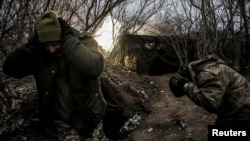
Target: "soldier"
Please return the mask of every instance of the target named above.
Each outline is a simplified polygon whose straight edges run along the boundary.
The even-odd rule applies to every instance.
[[[3,65],[3,72],[11,77],[20,78],[30,75],[34,75],[36,82],[39,98],[39,117],[43,131],[52,138],[57,138],[57,132],[54,121],[59,120],[68,123],[79,132],[82,138],[89,138],[92,132],[102,120],[106,110],[106,101],[104,100],[100,85],[99,77],[104,68],[104,57],[98,50],[98,44],[91,34],[86,32],[81,33],[76,31],[72,28],[61,18],[53,11],[48,11],[42,15],[37,25],[37,28],[34,34],[28,41],[29,42],[16,49],[8,55]]]
[[[186,94],[193,102],[200,106],[204,108],[208,111],[217,115],[217,120],[215,124],[219,125],[223,125],[242,126],[240,125],[249,126],[250,124],[250,84],[248,80],[240,74],[233,69],[228,66],[216,55],[212,54],[203,59],[191,62],[188,64],[187,69],[176,73],[171,77],[169,82],[169,86],[173,94],[177,97],[182,96]]]

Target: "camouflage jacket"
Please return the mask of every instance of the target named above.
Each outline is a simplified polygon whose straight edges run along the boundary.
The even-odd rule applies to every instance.
[[[40,118],[45,127],[53,113],[61,113],[62,119],[65,119],[71,122],[76,129],[83,131],[88,131],[94,128],[101,120],[105,113],[106,107],[106,102],[103,97],[101,90],[99,76],[102,72],[104,68],[104,57],[99,52],[97,43],[89,33],[79,33],[77,31],[75,36],[70,36],[63,42],[62,47],[64,55],[61,59],[52,56],[45,48],[36,44],[28,43],[20,47],[19,47],[8,55],[3,65],[3,70],[5,74],[17,78],[21,78],[30,75],[34,75],[36,82],[39,96]],[[55,101],[61,104],[53,109]],[[63,96],[58,95],[63,93]],[[66,112],[64,112],[66,108]]]
[[[217,120],[217,124],[232,124],[239,125],[237,124],[243,125],[247,124],[250,125],[250,84],[248,80],[240,74],[233,69],[228,66],[219,58],[213,54],[203,59],[196,61],[191,62],[187,65],[191,76],[192,82],[189,82],[189,84],[185,90],[187,94],[187,96],[191,98],[195,103],[204,108],[209,112],[214,113],[218,116]]]

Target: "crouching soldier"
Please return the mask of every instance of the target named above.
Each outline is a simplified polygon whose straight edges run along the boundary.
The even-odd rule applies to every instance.
[[[175,73],[170,79],[169,86],[173,94],[177,97],[181,96],[186,95],[195,103],[202,107],[208,111],[217,115],[217,120],[215,124],[219,125],[246,126],[250,126],[250,84],[248,80],[240,74],[233,69],[228,66],[216,55],[212,54],[203,59],[195,61],[189,63],[186,69],[180,72]]]

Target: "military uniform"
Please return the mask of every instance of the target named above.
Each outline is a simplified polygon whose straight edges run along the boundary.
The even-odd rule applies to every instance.
[[[188,68],[192,81],[189,81],[187,86],[185,87],[184,91],[195,103],[204,108],[211,113],[215,113],[218,117],[216,124],[235,125],[250,125],[250,84],[248,80],[240,74],[233,69],[228,66],[219,58],[215,55],[210,55],[202,60],[194,61],[188,64]]]
[[[98,44],[90,34],[86,32],[80,33],[75,31],[75,35],[68,35],[63,37],[62,46],[62,50],[64,55],[60,57],[56,57],[52,55],[41,45],[30,42],[18,48],[8,55],[3,65],[3,72],[11,77],[20,78],[33,74],[36,81],[39,98],[39,111],[41,124],[48,133],[51,131],[46,129],[53,124],[53,120],[56,119],[65,121],[71,124],[83,136],[90,134],[97,125],[101,122],[106,110],[106,102],[103,97],[100,85],[99,75],[101,74],[104,68],[104,58],[98,50]]]

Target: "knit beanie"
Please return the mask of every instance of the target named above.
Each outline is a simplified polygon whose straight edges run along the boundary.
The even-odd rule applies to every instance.
[[[43,43],[53,41],[57,41],[61,40],[61,27],[60,23],[58,19],[58,16],[55,11],[50,10],[44,14],[43,14],[38,23],[37,28],[37,33],[39,42]]]

